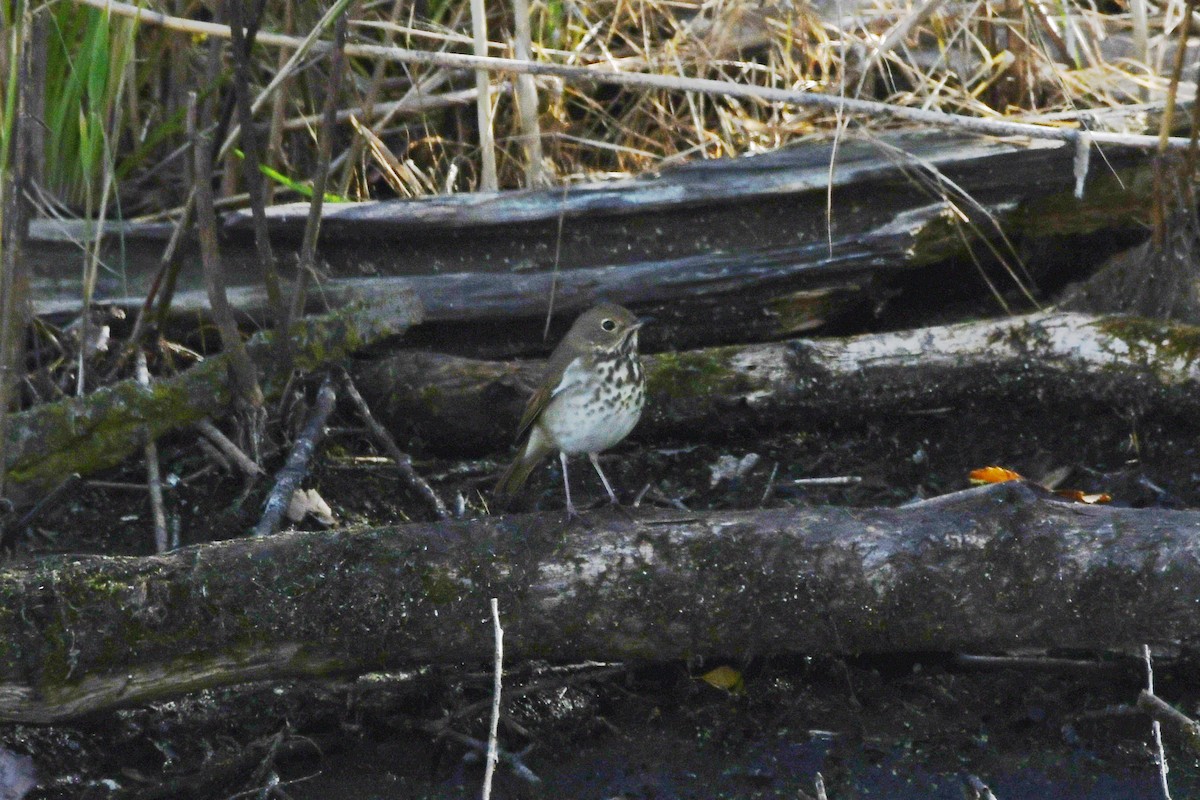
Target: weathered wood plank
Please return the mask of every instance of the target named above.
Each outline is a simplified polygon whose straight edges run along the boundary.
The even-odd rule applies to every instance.
[[[825,215],[830,145],[820,141],[752,157],[702,162],[670,169],[655,177],[546,190],[448,196],[326,207],[322,229],[321,255],[334,299],[342,282],[407,277],[428,311],[427,324],[487,346],[494,321],[515,321],[509,353],[540,347],[540,318],[556,285],[555,310],[567,318],[604,296],[660,318],[663,341],[678,348],[777,338],[811,329],[874,300],[894,281],[912,269],[962,256],[976,234],[1026,243],[1106,228],[1135,225],[1145,197],[1137,177],[1145,156],[1128,152],[1109,154],[1109,162],[1130,188],[1119,188],[1112,171],[1095,169],[1085,201],[1073,200],[1073,151],[1058,144],[1008,142],[939,133],[885,135],[876,140],[843,142],[833,180],[833,215]],[[122,226],[121,250],[109,247],[110,260],[125,252],[128,259],[100,289],[100,297],[133,306],[158,261],[164,230]],[[253,286],[253,243],[243,219],[236,213],[227,220],[224,249],[235,283]],[[294,203],[270,209],[273,241],[281,254],[297,249],[307,205]],[[46,284],[39,311],[70,312],[74,297]],[[67,258],[72,245],[47,240],[33,246],[46,268]],[[199,272],[188,264],[181,283],[183,310],[200,306],[189,294]],[[264,322],[255,290],[242,294],[246,317]],[[1038,265],[1052,274],[1053,262]],[[960,215],[972,223],[959,229]]]

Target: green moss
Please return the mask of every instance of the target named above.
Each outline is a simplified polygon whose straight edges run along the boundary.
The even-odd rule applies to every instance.
[[[420,391],[420,399],[425,408],[431,412],[436,413],[442,399],[443,393],[440,387],[430,383],[422,387]]]
[[[1129,349],[1129,359],[1142,363],[1162,375],[1179,372],[1181,361],[1184,369],[1190,368],[1200,355],[1200,327],[1149,319],[1132,317],[1106,319],[1096,323],[1099,330],[1125,344]]]
[[[728,390],[737,383],[738,375],[730,365],[730,348],[714,348],[710,350],[660,354],[646,364],[647,390],[650,397],[669,397],[673,399],[710,396]]]
[[[1152,173],[1150,167],[1138,167],[1115,174],[1109,169],[1094,170],[1083,199],[1079,200],[1070,192],[1047,196],[1021,206],[1012,216],[1015,233],[1036,237],[1069,234],[1085,234],[1111,228],[1115,225],[1131,225],[1138,217],[1147,217],[1153,182]]]
[[[444,569],[429,569],[421,575],[421,582],[426,598],[431,602],[437,605],[444,605],[457,602],[462,594],[462,587],[459,581],[450,573]]]

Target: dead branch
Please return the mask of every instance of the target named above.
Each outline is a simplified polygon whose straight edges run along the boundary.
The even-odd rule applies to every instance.
[[[327,373],[318,391],[315,404],[284,465],[276,475],[276,482],[265,502],[263,515],[255,529],[255,536],[265,536],[275,533],[295,491],[308,472],[308,465],[316,449],[324,437],[325,424],[336,405],[337,392],[331,377]]]

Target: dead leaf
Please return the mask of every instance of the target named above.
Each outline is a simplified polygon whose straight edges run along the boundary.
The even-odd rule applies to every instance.
[[[1055,494],[1059,496],[1075,502],[1087,504],[1103,504],[1111,502],[1111,495],[1104,493],[1085,494],[1081,490],[1067,489],[1055,490]]]
[[[1018,473],[1009,469],[997,466],[989,466],[984,468],[974,470],[970,472],[969,477],[970,482],[974,485],[984,485],[1019,480],[1023,480],[1023,477]]]
[[[321,525],[332,526],[336,521],[331,509],[315,489],[296,489],[292,496],[286,514],[289,520],[298,523],[311,513]]]
[[[737,670],[726,665],[722,665],[711,670],[699,678],[715,688],[724,690],[734,694],[738,694],[744,691],[744,683],[742,674]]]

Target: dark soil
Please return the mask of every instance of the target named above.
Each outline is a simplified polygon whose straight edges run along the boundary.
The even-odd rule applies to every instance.
[[[526,665],[509,665],[507,714],[521,727],[502,728],[502,746],[522,756],[542,785],[534,787],[502,765],[494,797],[646,798],[803,797],[821,772],[830,798],[960,798],[971,775],[986,783],[998,798],[1156,798],[1161,796],[1147,717],[1129,710],[1146,678],[1136,654],[1071,654],[1106,666],[1051,672],[962,666],[952,654],[902,654],[885,659],[839,661],[826,658],[765,661],[748,652],[705,663],[633,665],[592,678],[585,669],[547,691],[516,697],[523,683],[547,680]],[[800,418],[777,430],[732,432],[727,443],[631,441],[604,458],[605,468],[626,501],[704,509],[789,504],[895,505],[964,488],[970,469],[999,463],[1036,480],[1055,474],[1065,487],[1112,494],[1117,504],[1200,506],[1197,424],[1170,416],[1140,417],[1126,409],[1046,406],[1031,402],[947,409],[920,409],[846,428]],[[471,664],[461,671],[398,681],[388,692],[318,683],[207,692],[149,709],[104,714],[76,726],[3,728],[0,743],[34,756],[47,787],[34,797],[185,796],[221,798],[265,786],[277,775],[292,798],[459,798],[477,794],[483,768],[462,742],[435,735],[427,726],[490,693],[489,664]],[[429,511],[355,429],[335,427],[308,482],[332,505],[340,525],[386,524],[429,518]],[[146,492],[84,485],[17,545],[18,561],[50,552],[150,553]],[[243,497],[241,477],[209,472],[168,489],[168,510],[184,544],[242,535],[256,522],[267,480]],[[491,461],[417,461],[417,467],[452,506],[460,495],[467,514],[486,513],[488,491],[505,453]],[[1159,657],[1157,689],[1188,714],[1196,714],[1200,691],[1189,657]],[[1179,798],[1200,792],[1200,765],[1166,729],[1172,789]],[[522,508],[561,509],[561,477],[557,465],[547,463],[517,500]],[[164,471],[185,476],[205,465],[190,439],[164,443]],[[603,491],[584,459],[571,465],[577,501],[602,501]],[[746,688],[737,694],[711,687],[698,677],[723,664],[742,673]],[[758,458],[743,475],[714,482],[712,468],[723,455],[743,459],[750,453]],[[451,720],[451,730],[486,739],[485,711]],[[803,486],[796,479],[845,476],[862,480],[839,488]],[[140,483],[137,467],[104,479]],[[153,788],[166,778],[176,780],[167,791]],[[356,425],[348,413],[333,425]]]

